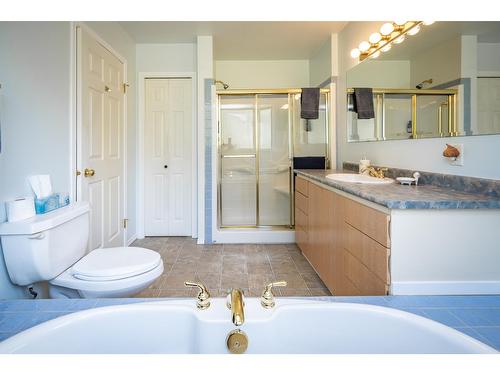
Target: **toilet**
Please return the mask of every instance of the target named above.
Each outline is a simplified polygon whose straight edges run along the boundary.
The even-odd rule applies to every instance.
[[[88,202],[77,202],[43,215],[37,215],[32,218],[16,222],[0,223],[0,235],[7,271],[12,282],[17,285],[27,287],[37,282],[48,281],[50,298],[108,298],[133,296],[148,287],[163,273],[163,262],[158,252],[138,247],[118,247],[98,249],[87,252],[90,208]]]

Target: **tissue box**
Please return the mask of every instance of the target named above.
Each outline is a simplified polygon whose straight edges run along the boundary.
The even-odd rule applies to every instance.
[[[35,201],[35,208],[36,214],[43,214],[59,208],[59,194],[53,194],[49,196],[41,199],[36,198]]]
[[[61,207],[65,206],[69,204],[69,195],[65,194],[56,193],[41,199],[35,198],[35,210],[36,214],[43,214],[54,210]]]

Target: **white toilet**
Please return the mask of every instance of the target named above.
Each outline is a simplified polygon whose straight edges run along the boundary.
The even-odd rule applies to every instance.
[[[89,203],[83,202],[70,205],[45,214],[21,221],[0,224],[0,235],[5,261],[10,278],[13,283],[20,286],[29,286],[36,282],[49,281],[49,293],[51,298],[100,298],[127,297],[138,293],[154,282],[163,272],[163,263],[159,254],[152,250],[136,247],[118,247],[94,250],[86,253],[89,234]]]

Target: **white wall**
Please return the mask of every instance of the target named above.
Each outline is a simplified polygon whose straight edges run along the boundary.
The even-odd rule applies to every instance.
[[[212,186],[215,167],[212,168],[212,176],[208,176],[205,170],[206,142],[206,131],[212,131],[212,144],[211,153],[212,159],[212,166],[216,164],[213,161],[216,159],[216,147],[213,146],[216,144],[216,139],[213,134],[216,130],[216,126],[214,126],[214,116],[207,118],[208,113],[215,113],[214,108],[206,105],[208,98],[205,97],[205,88],[206,80],[213,79],[214,68],[213,61],[213,40],[212,36],[197,36],[197,102],[198,160],[198,241],[199,245],[205,243],[205,217],[213,213],[205,211],[205,180],[212,178]],[[214,189],[212,199],[214,199],[216,189]],[[207,126],[210,121],[211,126]]]
[[[411,60],[411,87],[415,87],[415,85],[427,79],[432,78],[433,80],[432,86],[434,86],[451,81],[455,80],[461,77],[461,37],[456,37],[424,51],[414,56]],[[446,65],[442,61],[447,61]]]
[[[353,143],[346,143],[346,95],[344,95],[346,87],[346,72],[358,63],[356,59],[351,58],[350,51],[369,35],[380,27],[383,22],[354,22],[348,24],[339,34],[339,70],[337,110],[338,161],[336,166],[341,166],[343,161],[358,161],[365,155],[375,164],[426,171],[496,179],[500,179],[500,171],[497,160],[497,151],[500,147],[500,135],[428,139]],[[449,165],[442,156],[442,152],[447,142],[453,144],[461,142],[464,146],[464,166],[460,167]]]
[[[330,36],[327,41],[323,45],[309,60],[309,82],[311,87],[318,86],[322,83],[331,78],[332,74],[332,41]]]
[[[127,60],[127,81],[130,85],[127,94],[127,216],[128,220],[127,237],[129,241],[135,238],[137,226],[136,219],[136,196],[137,189],[136,184],[137,180],[136,175],[136,165],[137,153],[136,140],[137,136],[136,131],[137,118],[136,97],[137,91],[136,68],[136,55],[135,42],[117,22],[86,22],[86,24],[94,31],[118,53]]]
[[[406,60],[396,61],[390,60],[386,61],[376,60],[370,60],[358,65],[350,70],[347,75],[347,86],[351,88],[358,87],[387,88],[410,88],[410,62]]]
[[[271,88],[300,88],[309,86],[309,60],[225,60],[217,60],[215,63],[215,79],[223,81],[229,85],[231,89],[256,88],[262,89]]]
[[[498,76],[500,73],[500,43],[477,43],[478,57],[478,70],[480,74],[487,75],[489,74]]]
[[[0,157],[0,222],[5,220],[4,201],[32,193],[26,180],[28,175],[46,173],[51,175],[54,189],[58,191],[69,191],[70,186],[69,179],[70,83],[70,24],[66,22],[43,23],[23,22],[0,22],[0,77],[2,102],[1,111],[2,150]],[[0,255],[0,298],[21,298],[26,296],[23,289],[13,286],[9,280],[2,255]]]
[[[136,64],[137,72],[192,72],[196,71],[196,44],[190,44],[187,43],[183,44],[136,44]]]

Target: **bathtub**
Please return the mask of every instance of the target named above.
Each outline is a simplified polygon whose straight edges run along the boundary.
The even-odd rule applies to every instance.
[[[248,354],[257,353],[333,353],[498,353],[494,349],[460,332],[428,319],[395,309],[363,304],[335,303],[302,299],[278,299],[274,309],[263,309],[258,298],[245,298],[245,323],[239,327],[248,336]],[[0,353],[169,353],[227,353],[226,340],[228,333],[236,328],[231,321],[231,314],[223,298],[215,298],[208,310],[197,310],[194,300],[183,299],[112,306],[91,309],[63,316],[39,325],[18,334],[0,343]]]

